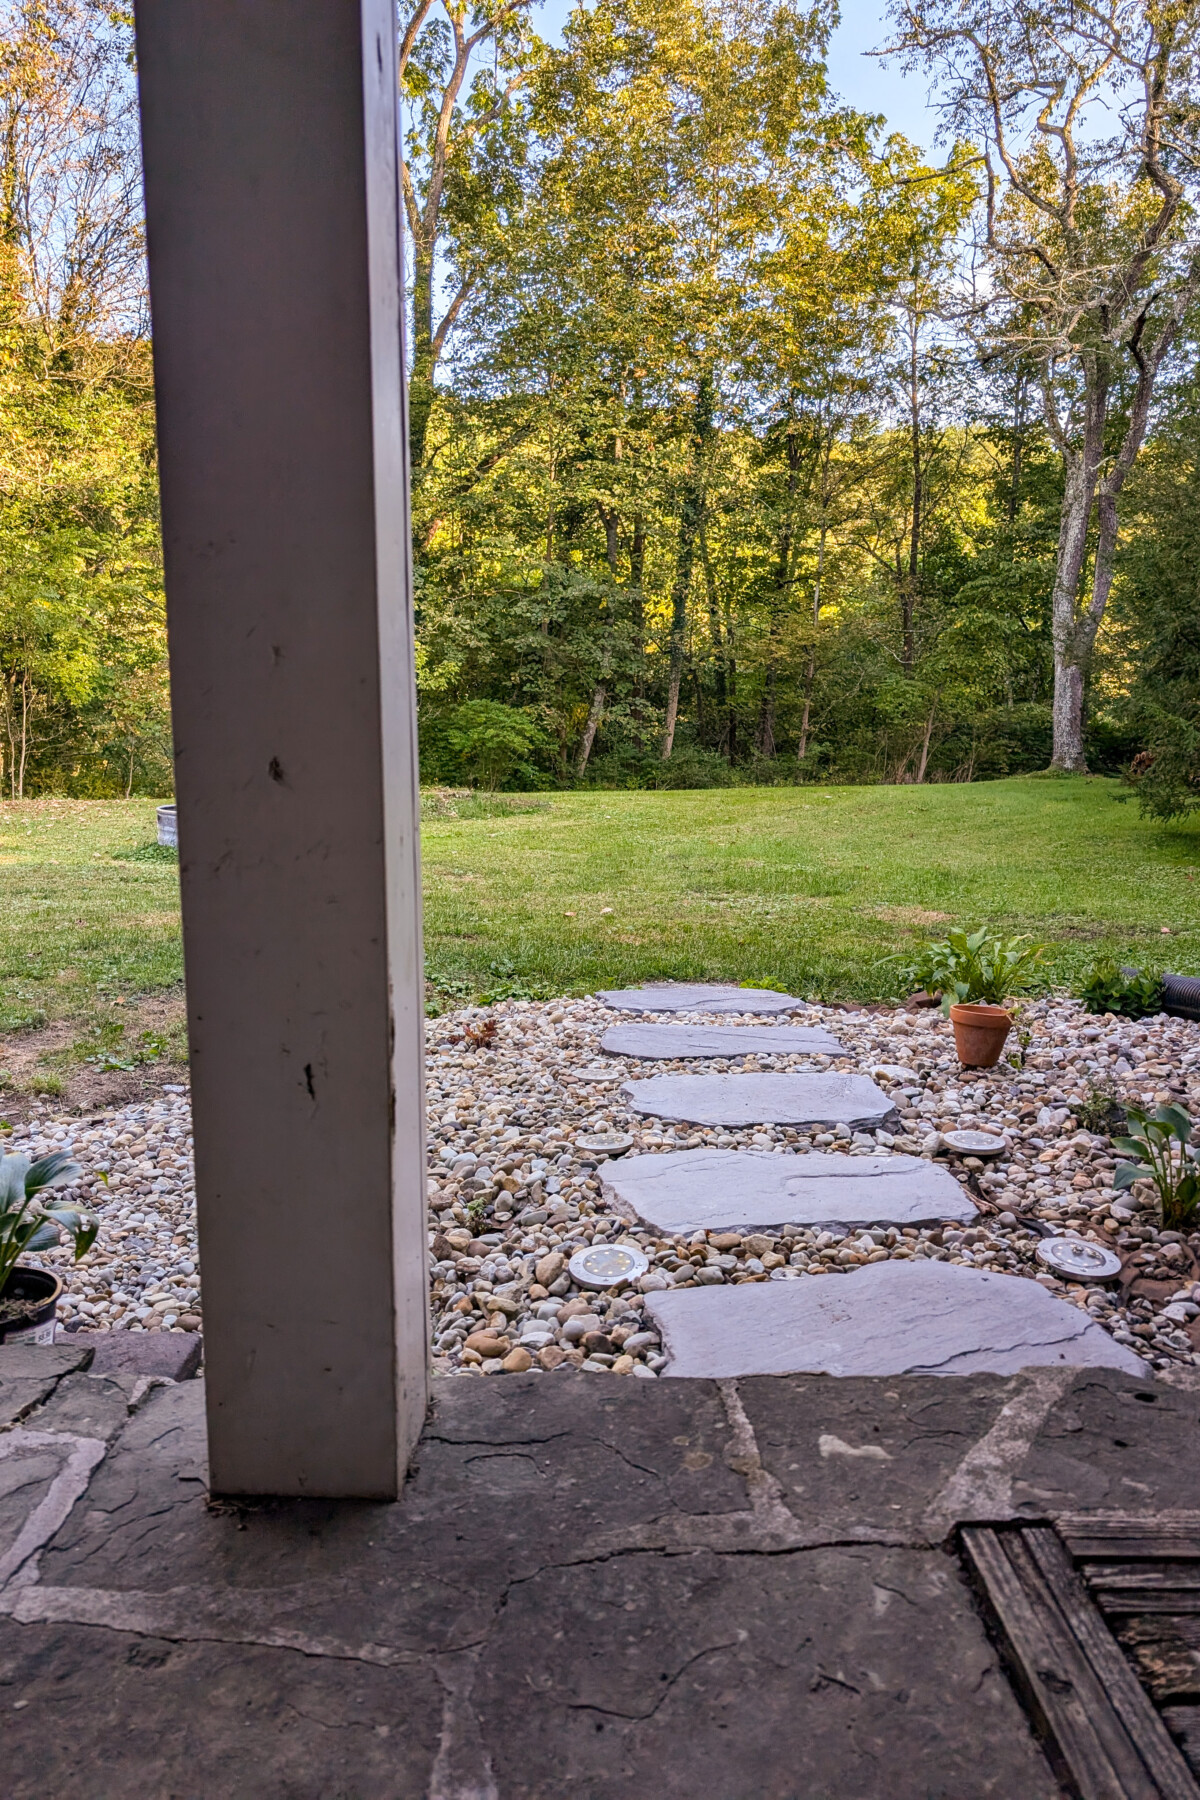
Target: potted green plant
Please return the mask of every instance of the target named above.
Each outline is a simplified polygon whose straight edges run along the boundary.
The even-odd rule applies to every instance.
[[[39,1196],[50,1189],[69,1185],[80,1173],[80,1167],[65,1152],[56,1152],[35,1162],[23,1154],[0,1155],[0,1340],[29,1339],[40,1342],[53,1342],[54,1318],[63,1283],[53,1272],[19,1264],[18,1259],[24,1252],[35,1252],[56,1246],[64,1235],[73,1240],[76,1263],[92,1247],[98,1231],[98,1220],[72,1207],[47,1207]]]
[[[993,936],[985,927],[972,933],[953,931],[943,941],[931,942],[907,971],[914,985],[940,996],[943,1014],[949,1017],[954,1029],[956,1051],[963,1066],[986,1068],[997,1064],[1013,1021],[1003,1002],[1030,989],[1044,954],[1044,946],[1028,943],[1027,938]]]

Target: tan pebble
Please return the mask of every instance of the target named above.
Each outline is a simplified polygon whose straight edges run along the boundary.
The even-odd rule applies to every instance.
[[[708,1240],[711,1246],[722,1252],[734,1250],[743,1243],[742,1235],[736,1231],[727,1233],[710,1233]]]
[[[503,1367],[506,1372],[515,1373],[526,1372],[532,1365],[532,1357],[529,1351],[523,1346],[516,1346],[503,1360]]]
[[[538,1260],[534,1270],[537,1282],[546,1287],[560,1275],[566,1263],[565,1257],[561,1251],[552,1251]]]
[[[508,1339],[491,1330],[485,1330],[471,1333],[466,1340],[465,1348],[474,1352],[484,1359],[505,1356],[511,1347]]]
[[[543,1369],[552,1370],[558,1367],[565,1359],[565,1353],[558,1345],[547,1345],[538,1352],[537,1360]]]
[[[766,1259],[766,1255],[773,1251],[775,1240],[770,1236],[763,1234],[752,1234],[744,1240],[745,1248],[750,1255]]]
[[[623,1353],[617,1357],[612,1366],[612,1373],[619,1375],[629,1375],[634,1368],[635,1360],[632,1355]]]

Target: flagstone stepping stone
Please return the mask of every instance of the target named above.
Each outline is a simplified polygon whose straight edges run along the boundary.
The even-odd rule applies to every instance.
[[[742,987],[732,984],[674,984],[655,984],[633,989],[599,991],[596,997],[615,1010],[638,1012],[708,1012],[764,1015],[791,1011],[806,1005],[801,999],[775,991]]]
[[[665,1119],[715,1126],[741,1127],[759,1124],[841,1125],[874,1128],[895,1117],[893,1101],[867,1077],[833,1071],[787,1073],[730,1073],[661,1075],[623,1083],[619,1092],[635,1112]]]
[[[821,1153],[786,1155],[704,1148],[693,1150],[640,1155],[603,1167],[604,1198],[618,1215],[663,1235],[685,1235],[700,1230],[753,1230],[777,1228],[786,1222],[803,1225],[918,1224],[935,1221],[973,1222],[978,1212],[965,1189],[944,1166],[911,1156],[855,1156]]]
[[[682,1059],[696,1057],[735,1057],[750,1054],[786,1055],[790,1054],[845,1055],[846,1047],[835,1037],[820,1027],[767,1026],[712,1026],[644,1023],[632,1023],[610,1027],[601,1041],[601,1049],[609,1054],[650,1059]]]
[[[1038,1281],[943,1264],[892,1262],[866,1266],[852,1274],[658,1292],[647,1295],[645,1309],[659,1329],[669,1361],[661,1374],[674,1377],[717,1378],[814,1372],[843,1376],[1013,1374],[1026,1367],[1051,1365],[1110,1366],[1144,1376],[1146,1366],[1077,1307],[1050,1294]]]

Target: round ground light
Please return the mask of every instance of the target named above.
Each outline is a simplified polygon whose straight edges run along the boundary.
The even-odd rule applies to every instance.
[[[605,1135],[578,1135],[575,1140],[575,1148],[580,1154],[607,1157],[614,1157],[623,1154],[633,1147],[633,1136],[626,1134]]]
[[[955,1151],[963,1155],[971,1155],[981,1158],[999,1156],[1008,1148],[1004,1138],[995,1134],[976,1130],[953,1130],[942,1134],[944,1143]]]
[[[605,1244],[578,1251],[570,1259],[568,1267],[571,1275],[579,1285],[599,1289],[611,1288],[626,1284],[646,1273],[650,1266],[648,1257],[636,1246],[621,1244],[609,1245]]]
[[[1102,1281],[1110,1279],[1121,1272],[1121,1260],[1117,1255],[1103,1246],[1079,1239],[1062,1237],[1043,1239],[1035,1251],[1036,1259],[1053,1273],[1068,1279],[1083,1281]]]

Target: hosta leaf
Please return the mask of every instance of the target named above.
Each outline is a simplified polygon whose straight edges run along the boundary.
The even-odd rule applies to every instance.
[[[6,1211],[15,1204],[19,1205],[26,1195],[25,1183],[31,1160],[23,1154],[0,1156],[0,1212]]]
[[[1148,1171],[1143,1165],[1127,1164],[1118,1165],[1114,1173],[1113,1182],[1114,1190],[1120,1191],[1129,1189],[1138,1180],[1147,1175]]]
[[[60,1240],[60,1233],[54,1224],[45,1219],[25,1242],[23,1248],[28,1251],[36,1251],[56,1247]]]
[[[55,1152],[33,1164],[28,1169],[25,1178],[25,1193],[30,1195],[45,1188],[68,1185],[81,1174],[81,1167],[65,1152]]]
[[[1177,1104],[1174,1103],[1158,1107],[1154,1118],[1164,1124],[1184,1143],[1188,1141],[1191,1131],[1191,1121],[1186,1111]]]

